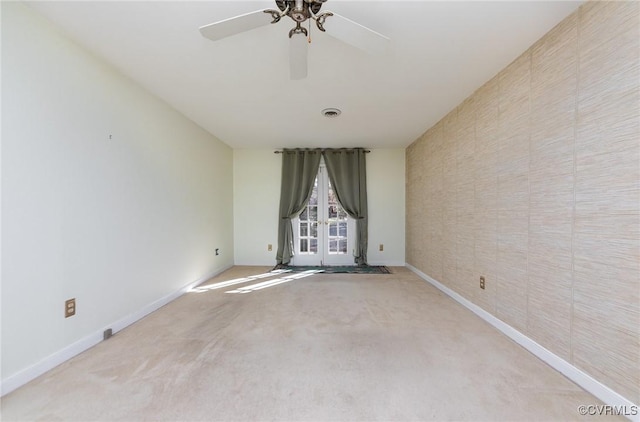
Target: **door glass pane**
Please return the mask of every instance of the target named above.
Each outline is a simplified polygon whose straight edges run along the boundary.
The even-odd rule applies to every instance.
[[[347,221],[347,214],[338,202],[333,189],[329,181],[327,203],[328,225],[329,254],[347,254],[347,238],[348,234]]]
[[[339,225],[339,231],[338,235],[341,237],[346,237],[347,233],[347,223],[346,221],[342,221],[338,223]]]
[[[309,205],[317,205],[318,203],[318,190],[317,186],[318,182],[318,178],[316,177],[314,188],[312,191],[312,193],[309,201]]]
[[[310,255],[318,253],[318,233],[317,228],[318,206],[318,180],[317,176],[310,200],[306,207],[303,209],[298,218],[299,219],[298,234],[299,239],[298,246],[298,252],[302,255]]]

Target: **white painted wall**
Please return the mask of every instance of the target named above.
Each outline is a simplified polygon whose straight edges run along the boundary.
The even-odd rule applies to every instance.
[[[233,150],[85,51],[18,2],[2,2],[2,369],[3,385],[89,336],[180,290],[185,286],[233,264]],[[64,300],[72,297],[77,299],[77,316],[63,319]],[[221,256],[214,256],[214,248],[220,248]]]
[[[233,153],[234,163],[234,256],[236,265],[275,265],[275,259],[277,248],[277,227],[281,177],[281,155],[273,153],[274,149],[235,149]],[[272,251],[267,250],[268,244],[272,244]]]
[[[405,148],[394,148],[392,149],[373,149],[367,156],[367,180],[369,219],[369,231],[368,264],[376,265],[405,266]],[[384,251],[379,251],[379,244],[384,244]]]
[[[234,223],[235,265],[275,265],[275,257],[277,246],[277,228],[281,173],[281,155],[274,154],[272,149],[235,149],[234,154]],[[404,248],[405,242],[405,151],[402,147],[393,149],[374,149],[367,155],[368,201],[370,218],[369,223],[369,239],[368,260],[371,265],[389,265],[404,266],[405,260]],[[269,243],[273,244],[273,252],[266,251]],[[378,251],[380,243],[384,244],[384,252]]]

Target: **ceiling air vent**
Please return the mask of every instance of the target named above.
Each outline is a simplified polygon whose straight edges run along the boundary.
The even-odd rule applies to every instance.
[[[336,108],[327,108],[323,110],[322,109],[322,114],[326,117],[333,118],[338,116],[341,114],[341,110],[340,110]]]

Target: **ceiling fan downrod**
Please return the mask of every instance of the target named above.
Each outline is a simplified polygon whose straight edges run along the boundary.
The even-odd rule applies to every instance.
[[[317,26],[320,31],[325,32],[324,25],[326,18],[334,14],[329,11],[319,13],[323,3],[328,0],[275,0],[279,10],[269,9],[263,12],[271,15],[273,19],[272,24],[280,21],[283,16],[288,16],[296,22],[296,26],[289,33],[290,38],[295,34],[301,33],[308,37],[308,31],[300,25],[306,20],[311,19],[315,21]]]

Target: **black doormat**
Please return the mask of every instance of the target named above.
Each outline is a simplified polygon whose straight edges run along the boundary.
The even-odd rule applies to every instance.
[[[367,266],[369,265],[361,266],[295,266],[278,264],[272,270],[282,270],[294,272],[315,271],[329,274],[338,273],[361,274],[391,274],[390,270],[385,266]]]

